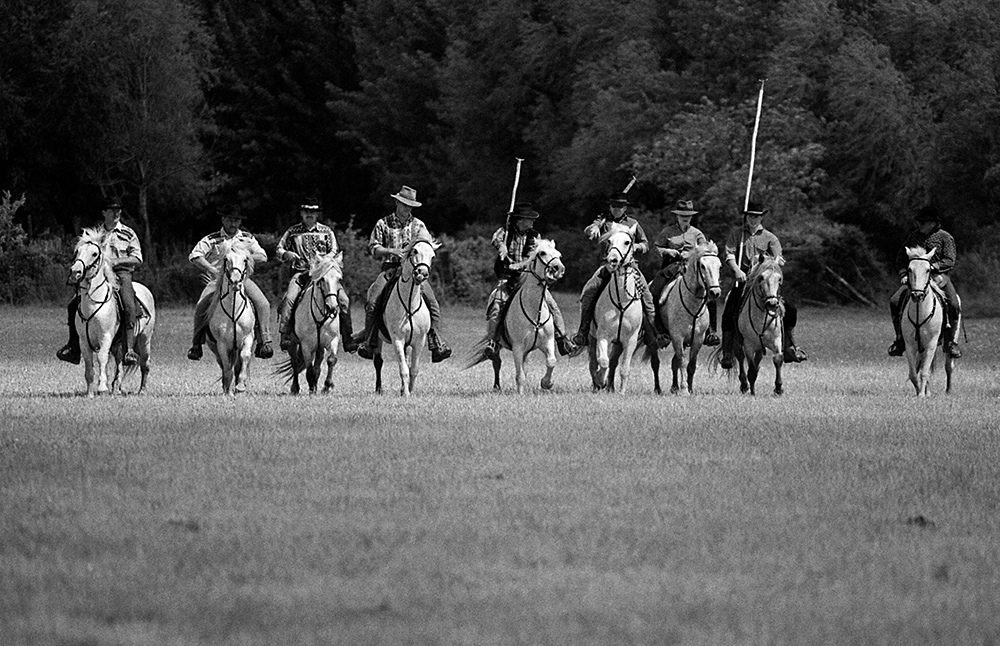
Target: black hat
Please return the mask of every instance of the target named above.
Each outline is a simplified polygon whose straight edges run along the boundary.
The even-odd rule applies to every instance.
[[[222,218],[235,218],[242,219],[244,216],[239,205],[233,204],[224,204],[216,210],[219,217]]]
[[[762,204],[755,202],[749,202],[743,213],[747,215],[754,216],[762,216],[768,213],[769,209]]]
[[[675,209],[670,212],[679,216],[692,216],[700,213],[694,207],[693,201],[689,200],[682,200],[678,201]]]
[[[941,222],[941,216],[936,206],[928,205],[920,209],[914,219],[918,222]]]
[[[609,205],[618,206],[626,206],[629,204],[627,198],[627,194],[622,192],[623,193],[615,193],[610,196],[608,201]]]
[[[530,219],[536,219],[539,217],[539,213],[533,210],[531,202],[523,202],[515,204],[514,209],[509,214],[510,217],[516,217]]]
[[[117,198],[109,197],[104,201],[103,210],[122,210],[122,206],[120,202]]]
[[[310,196],[304,199],[303,199],[300,205],[300,211],[322,211],[322,207],[321,203],[319,199],[313,196]]]

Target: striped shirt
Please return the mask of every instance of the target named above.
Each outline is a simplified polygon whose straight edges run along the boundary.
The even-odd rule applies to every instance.
[[[425,224],[415,217],[411,217],[408,222],[401,222],[394,212],[377,222],[371,234],[368,247],[369,253],[374,255],[375,246],[381,246],[390,249],[401,249],[407,246],[414,237],[419,236],[431,237]],[[402,259],[393,256],[382,259],[382,271],[400,265]]]
[[[276,247],[276,255],[280,260],[286,251],[292,251],[300,256],[299,260],[293,261],[292,266],[293,271],[304,271],[308,269],[309,261],[317,256],[335,252],[339,250],[334,232],[329,226],[319,223],[308,229],[301,223],[297,223],[288,229],[279,240]]]
[[[895,261],[895,265],[900,274],[904,274],[908,267],[909,259],[906,253],[906,248],[921,247],[928,251],[933,248],[936,252],[932,258],[931,267],[935,273],[946,274],[952,269],[955,263],[957,252],[954,238],[944,230],[939,227],[929,234],[925,234],[918,230],[911,232],[906,239],[902,248],[898,251]]]
[[[247,247],[256,262],[262,262],[267,260],[266,253],[253,234],[239,229],[232,235],[227,234],[223,229],[202,238],[195,246],[189,255],[189,260],[193,261],[200,257],[212,264],[217,264],[221,259],[220,245],[224,242],[234,239]]]

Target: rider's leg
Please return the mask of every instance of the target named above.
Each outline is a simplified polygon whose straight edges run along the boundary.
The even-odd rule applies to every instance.
[[[887,351],[890,356],[902,356],[905,352],[905,345],[902,334],[901,321],[902,303],[905,295],[908,289],[906,285],[903,285],[890,297],[889,304],[890,313],[895,335],[895,339]]]
[[[662,331],[657,328],[656,321],[656,313],[651,290],[644,277],[638,268],[634,268],[636,276],[636,283],[639,293],[643,310],[643,327],[645,334],[645,341],[648,346],[656,348],[664,347],[670,343],[669,339]]]
[[[81,358],[80,339],[75,324],[75,320],[77,315],[80,299],[79,295],[74,295],[69,302],[67,306],[67,319],[69,331],[69,339],[66,345],[59,349],[56,354],[57,358],[61,360],[76,364],[80,364]]]
[[[949,325],[945,331],[944,343],[946,352],[953,358],[961,358],[961,352],[958,342],[958,335],[961,316],[961,303],[956,290],[949,276],[940,274],[936,281],[945,293],[947,300]]]
[[[727,297],[721,323],[722,329],[722,345],[723,355],[719,364],[725,369],[731,369],[734,364],[736,321],[738,310],[743,293],[743,284],[733,286]]]
[[[278,313],[278,322],[280,337],[280,348],[286,351],[290,350],[294,347],[295,343],[293,332],[293,325],[291,319],[292,310],[300,295],[302,287],[299,278],[300,274],[294,274],[289,282],[286,292],[279,306]]]
[[[595,272],[582,289],[580,300],[580,323],[578,331],[572,340],[577,346],[588,345],[590,327],[592,322],[597,296],[610,277],[610,275],[603,263]]]
[[[199,360],[203,355],[202,347],[207,329],[208,313],[212,303],[212,296],[215,290],[215,285],[208,285],[203,290],[199,298],[194,311],[193,324],[192,346],[189,350],[187,355],[190,360]]]
[[[260,340],[255,349],[255,356],[266,359],[273,356],[273,350],[271,346],[270,315],[270,304],[266,297],[257,285],[251,279],[245,282],[247,296],[251,301],[255,310],[257,328]]]
[[[545,295],[545,301],[550,310],[553,319],[555,339],[559,353],[564,356],[572,354],[579,348],[571,339],[567,338],[564,317],[558,304],[551,291],[546,290]]]
[[[425,281],[422,286],[422,294],[429,310],[431,321],[431,326],[428,332],[428,348],[430,349],[432,357],[432,362],[437,363],[449,358],[453,352],[439,337],[438,332],[440,325],[440,307],[429,280]]]
[[[138,361],[138,355],[134,352],[136,323],[138,319],[139,310],[132,282],[132,275],[130,271],[120,271],[116,273],[119,284],[119,292],[125,314],[125,319],[122,323],[125,331],[126,345],[126,351],[122,361],[123,365],[128,366],[135,365]]]
[[[388,281],[388,271],[383,271],[378,274],[366,293],[365,314],[365,327],[358,340],[358,356],[367,359],[373,358],[378,340],[376,305]]]
[[[490,359],[496,358],[499,353],[499,320],[503,305],[507,297],[506,286],[505,288],[506,281],[501,280],[491,293],[488,300],[487,315],[487,337],[484,352],[485,356]]]
[[[783,339],[783,356],[785,362],[799,362],[807,360],[807,354],[797,346],[794,340],[794,330],[797,324],[797,307],[792,303],[786,300],[785,303],[785,313],[783,319],[784,330]]]
[[[341,345],[345,352],[352,353],[357,350],[358,345],[354,338],[353,331],[353,323],[351,311],[351,302],[349,296],[341,284],[337,297],[340,311],[339,318],[339,322],[341,338]]]

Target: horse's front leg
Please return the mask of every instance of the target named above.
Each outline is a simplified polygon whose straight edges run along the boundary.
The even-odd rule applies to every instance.
[[[618,390],[622,394],[626,393],[631,371],[631,361],[638,341],[637,336],[630,336],[623,348],[617,359],[617,371],[620,375]]]
[[[405,346],[403,340],[393,340],[393,345],[397,354],[398,367],[401,385],[400,392],[401,396],[408,397],[410,394],[410,376],[409,357],[408,352],[412,352],[414,348]]]
[[[748,364],[747,377],[749,384],[749,391],[751,395],[755,396],[755,383],[759,374],[760,366],[764,353],[763,349],[753,351],[752,355],[748,356]]]
[[[234,370],[235,385],[234,389],[236,393],[241,393],[246,391],[248,387],[249,377],[249,370],[252,360],[253,355],[252,351],[253,341],[253,335],[251,332],[243,343]]]
[[[672,339],[672,344],[673,354],[671,362],[672,376],[672,383],[670,391],[673,394],[678,394],[680,391],[680,375],[683,365],[684,354],[683,343],[683,337],[675,335]]]
[[[307,381],[310,394],[316,394],[318,387],[318,383],[322,373],[322,367],[324,360],[324,350],[320,347],[315,347],[309,355],[312,359],[307,366],[306,373]]]
[[[697,359],[701,349],[704,335],[703,331],[700,335],[696,335],[695,339],[689,349],[689,353],[687,367],[687,390],[689,394],[693,394],[693,386],[694,378],[697,368]]]
[[[515,345],[512,349],[514,354],[515,374],[515,381],[516,391],[519,395],[523,394],[526,377],[525,365],[527,353],[521,348]]]
[[[661,383],[660,385],[659,374],[660,362],[657,349],[653,348],[648,348],[650,359],[650,364],[654,379],[654,392],[657,394],[662,394]]]
[[[89,348],[83,351],[83,356],[85,375],[85,380],[87,388],[86,395],[92,398],[97,394],[96,390],[95,373],[95,362],[94,353],[89,350]]]
[[[927,344],[921,363],[919,373],[919,382],[920,386],[919,393],[920,397],[928,397],[930,381],[937,350],[937,339],[932,339],[933,344]]]
[[[94,369],[96,373],[97,386],[96,387],[96,394],[103,394],[108,392],[108,383],[107,374],[110,351],[110,341],[98,349],[95,353],[95,362]]]
[[[540,385],[543,390],[551,390],[554,384],[553,373],[557,361],[556,352],[556,346],[554,336],[550,336],[546,341],[544,345],[544,351],[546,355],[546,371],[541,380]]]
[[[606,379],[607,383],[607,388],[609,392],[616,392],[619,386],[618,381],[620,363],[621,357],[624,351],[624,347],[621,342],[615,341],[610,344],[609,349],[609,356],[608,371]]]
[[[500,376],[502,360],[498,355],[497,357],[491,360],[494,372],[494,384],[493,388],[497,391],[501,391],[501,383]]]
[[[610,362],[609,357],[609,340],[605,338],[597,338],[595,343],[594,357],[592,363],[592,375],[593,387],[595,391],[607,388],[607,373]]]
[[[746,393],[750,391],[750,384],[748,378],[746,367],[746,363],[750,361],[750,360],[742,345],[736,349],[735,355],[739,366],[739,373],[740,389],[741,393]]]
[[[782,367],[784,362],[782,353],[776,352],[773,356],[773,362],[775,370],[775,380],[774,393],[777,395],[783,395]]]
[[[334,349],[328,353],[326,378],[324,384],[323,393],[326,394],[333,390],[334,385],[333,382],[333,371],[338,361],[338,357],[336,351],[336,345],[334,345]]]
[[[414,339],[414,345],[409,348],[408,362],[409,366],[409,392],[412,394],[415,390],[416,381],[420,370],[419,365],[421,353],[417,348],[424,348],[426,344],[426,336],[422,339]]]
[[[377,349],[373,359],[373,364],[376,376],[375,391],[378,394],[382,394],[383,390],[382,385],[382,374],[381,372],[384,362],[381,352]]]

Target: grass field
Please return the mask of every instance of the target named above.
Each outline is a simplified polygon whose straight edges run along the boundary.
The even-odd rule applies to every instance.
[[[388,395],[374,396],[371,364],[349,355],[338,366],[332,395],[292,397],[272,371],[277,361],[255,363],[250,395],[224,399],[213,360],[187,361],[189,310],[164,310],[154,342],[155,365],[148,396],[85,399],[82,367],[59,363],[52,354],[65,340],[64,310],[6,308],[0,314],[6,335],[0,367],[0,492],[0,644],[1000,644],[1000,388],[997,320],[971,319],[953,394],[945,397],[943,372],[935,376],[930,400],[917,400],[906,377],[905,361],[884,355],[892,334],[883,311],[803,309],[798,337],[811,360],[785,368],[785,396],[741,397],[737,385],[701,366],[695,397],[654,396],[648,365],[636,365],[629,395],[591,394],[584,357],[557,365],[555,392],[540,392],[541,356],[531,355],[529,394],[492,393],[489,365],[462,372],[458,360],[423,367],[414,398],[397,397],[398,375],[386,364]],[[469,308],[446,309],[446,337],[460,353],[483,333],[482,314]],[[770,393],[774,368],[763,367],[759,392]],[[571,296],[561,296],[570,321],[577,320]],[[506,361],[503,378],[512,386],[512,361]]]

